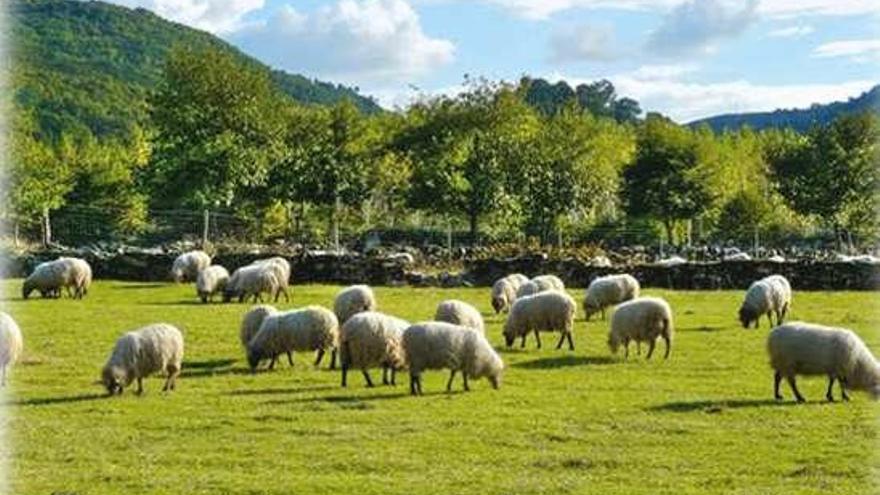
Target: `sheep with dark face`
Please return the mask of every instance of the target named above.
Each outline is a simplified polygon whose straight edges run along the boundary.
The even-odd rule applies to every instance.
[[[496,315],[503,311],[508,312],[511,306],[517,297],[517,293],[521,286],[530,280],[522,274],[511,274],[496,281],[493,285],[491,295],[491,303]]]
[[[605,308],[639,297],[640,285],[635,278],[628,274],[620,274],[595,278],[589,285],[583,303],[583,308],[588,321],[593,314],[601,312],[602,318],[605,319]]]
[[[340,344],[341,385],[346,388],[348,370],[352,368],[361,370],[368,387],[372,387],[373,383],[368,371],[371,368],[381,367],[383,371],[383,385],[395,384],[396,371],[405,366],[405,358],[402,343],[403,332],[410,326],[409,322],[392,316],[376,312],[362,312],[354,315],[341,327],[339,339]],[[390,381],[388,375],[390,370]]]
[[[339,328],[337,319],[331,311],[319,306],[309,306],[305,308],[268,315],[263,320],[257,333],[247,344],[247,359],[251,370],[255,371],[261,361],[271,359],[270,369],[274,368],[274,363],[279,355],[296,351],[316,351],[315,367],[319,365],[326,351],[331,350],[330,370],[335,368],[336,356],[338,346]]]
[[[118,339],[110,356],[102,371],[102,382],[109,395],[122,394],[124,388],[137,381],[137,394],[143,394],[142,379],[156,372],[166,372],[166,379],[163,391],[174,390],[177,377],[180,373],[184,354],[184,343],[182,334],[178,328],[168,324],[158,323],[127,333]]]
[[[766,313],[770,326],[774,326],[772,316],[775,312],[777,325],[782,323],[790,308],[792,295],[790,284],[786,278],[780,275],[772,275],[753,283],[749,288],[739,311],[739,318],[744,328],[750,328],[753,321],[757,329],[761,315]]]

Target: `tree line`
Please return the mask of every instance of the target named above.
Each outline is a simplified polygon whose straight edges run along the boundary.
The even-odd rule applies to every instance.
[[[574,87],[526,77],[514,84],[466,78],[464,91],[456,95],[422,98],[404,111],[363,114],[350,100],[327,106],[302,106],[279,92],[266,74],[219,50],[174,48],[166,61],[163,80],[148,100],[150,124],[123,137],[99,139],[87,133],[43,136],[26,110],[15,108],[4,211],[7,220],[33,226],[46,211],[62,211],[73,204],[106,208],[115,232],[129,236],[150,228],[151,209],[229,209],[244,218],[259,219],[265,236],[310,234],[326,242],[340,227],[349,232],[364,228],[413,226],[425,221],[466,225],[472,242],[534,238],[543,243],[617,236],[635,230],[676,245],[692,238],[748,242],[757,232],[765,239],[803,238],[821,230],[867,243],[876,241],[878,193],[878,116],[867,113],[846,116],[805,133],[783,130],[713,132],[707,127],[691,129],[653,112],[643,116],[636,101],[618,97],[608,80]]]

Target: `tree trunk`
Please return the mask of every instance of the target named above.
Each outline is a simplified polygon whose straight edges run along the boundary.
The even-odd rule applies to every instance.
[[[476,246],[478,243],[479,228],[478,221],[478,214],[470,211],[469,216],[469,225],[471,244],[472,246]]]
[[[666,232],[666,236],[667,244],[674,247],[674,221],[670,219],[665,219],[663,223],[664,223],[664,227]]]
[[[52,237],[51,224],[49,212],[48,208],[45,208],[43,212],[43,227],[42,231],[43,237],[43,243],[44,247],[49,247],[52,241]]]

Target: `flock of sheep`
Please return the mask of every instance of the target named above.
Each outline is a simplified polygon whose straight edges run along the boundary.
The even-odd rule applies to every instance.
[[[469,390],[469,379],[486,378],[495,389],[500,386],[504,363],[485,336],[485,324],[478,310],[464,301],[449,300],[439,303],[433,321],[413,323],[377,311],[376,296],[367,285],[355,285],[338,292],[331,310],[317,305],[283,312],[263,303],[252,308],[242,318],[239,337],[252,372],[267,360],[269,370],[283,354],[292,366],[294,352],[316,352],[316,367],[329,350],[331,370],[336,368],[338,355],[342,387],[347,386],[348,370],[360,370],[368,387],[374,384],[368,370],[382,368],[382,384],[396,384],[396,371],[409,370],[411,395],[421,395],[424,370],[450,369],[447,391],[451,390],[456,373],[461,373],[464,390]],[[800,322],[782,324],[791,306],[792,293],[788,280],[776,274],[751,284],[738,313],[744,329],[756,325],[763,314],[773,326],[766,343],[774,376],[774,398],[782,399],[779,389],[782,378],[786,378],[797,401],[805,401],[796,384],[796,375],[826,375],[829,380],[826,398],[833,402],[832,387],[837,380],[843,400],[848,400],[847,389],[868,391],[874,399],[880,397],[880,365],[857,335],[850,330]],[[632,275],[622,274],[596,278],[588,287],[582,305],[587,320],[614,307],[607,341],[612,354],[623,348],[626,359],[632,341],[640,354],[642,342],[648,346],[646,358],[651,359],[658,338],[665,344],[664,359],[670,356],[674,330],[671,306],[660,297],[640,297],[640,284]],[[530,278],[514,273],[496,281],[491,290],[491,303],[496,313],[507,313],[502,335],[508,348],[519,338],[522,348],[531,334],[540,349],[542,332],[559,332],[558,349],[567,342],[570,350],[574,349],[573,333],[576,305],[558,276],[546,275]],[[230,274],[202,251],[191,251],[175,259],[170,273],[176,281],[195,281],[197,296],[205,303],[220,293],[225,302],[251,300],[262,303],[264,293],[276,301],[283,295],[289,301],[290,264],[282,257],[259,260]],[[158,323],[127,333],[118,339],[102,372],[101,381],[110,395],[119,394],[136,380],[138,394],[143,392],[142,378],[164,371],[166,379],[163,390],[173,390],[183,362],[184,340],[181,331],[170,324]],[[92,277],[91,268],[83,259],[61,258],[38,265],[23,285],[22,294],[25,299],[36,289],[44,298],[59,297],[64,289],[75,299],[86,296]],[[7,368],[19,358],[22,348],[22,333],[10,315],[0,312],[0,368],[5,385]]]

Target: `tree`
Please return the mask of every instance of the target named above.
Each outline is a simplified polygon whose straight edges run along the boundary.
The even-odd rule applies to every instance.
[[[668,241],[674,243],[674,228],[676,221],[691,218],[701,213],[711,203],[712,197],[705,183],[698,175],[698,159],[692,132],[657,114],[649,114],[638,135],[636,158],[624,171],[624,196],[628,214],[635,217],[654,216],[663,223]]]
[[[768,147],[768,156],[780,192],[795,211],[805,215],[816,215],[839,234],[842,229],[856,227],[848,220],[875,217],[877,209],[877,191],[880,184],[880,173],[876,164],[878,139],[880,134],[877,117],[868,113],[841,117],[826,127],[817,127],[810,131],[805,139],[778,139]]]
[[[172,50],[165,67],[164,78],[152,100],[152,118],[159,136],[154,151],[152,167],[154,191],[161,203],[202,207],[233,204],[241,190],[262,184],[266,179],[270,164],[275,162],[282,153],[281,136],[283,129],[279,108],[289,103],[275,92],[266,73],[243,64],[230,54],[210,49],[191,49],[179,47]]]

